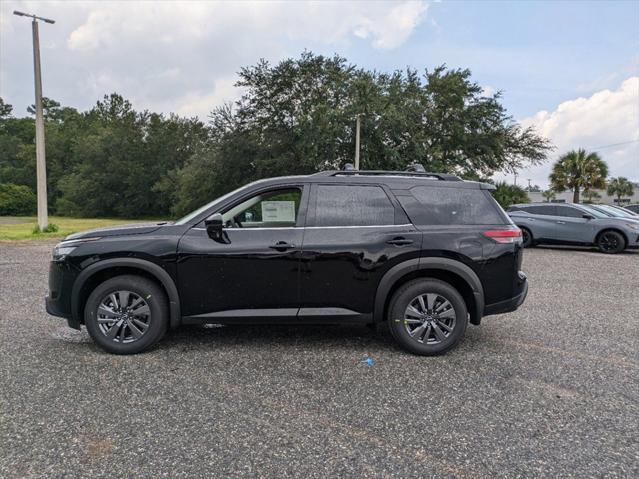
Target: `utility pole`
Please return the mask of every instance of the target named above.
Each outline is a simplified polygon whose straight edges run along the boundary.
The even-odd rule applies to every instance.
[[[36,163],[37,185],[37,205],[38,227],[41,232],[48,227],[47,195],[46,172],[45,142],[42,97],[42,89],[41,70],[39,40],[38,19],[46,23],[55,24],[54,20],[49,19],[17,11],[13,11],[15,15],[32,18],[33,49],[34,67],[35,91],[35,102],[36,116],[35,121],[36,139]]]
[[[517,179],[518,173],[516,172],[514,172],[514,184],[516,187],[517,183]]]
[[[356,127],[355,150],[355,164],[354,166],[355,170],[359,170],[360,160],[360,122],[361,114],[356,114]]]

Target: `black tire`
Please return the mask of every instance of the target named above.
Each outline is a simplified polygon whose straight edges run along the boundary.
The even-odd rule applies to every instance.
[[[529,248],[534,246],[535,245],[534,240],[532,233],[528,228],[524,227],[520,227],[520,228],[522,232],[522,246],[525,248]]]
[[[98,345],[109,353],[118,354],[134,354],[142,352],[157,343],[167,331],[168,323],[168,301],[162,288],[156,283],[144,277],[129,275],[124,275],[111,278],[98,285],[89,296],[85,305],[84,316],[86,328],[93,339]],[[122,317],[123,313],[103,314],[98,312],[98,308],[102,306],[101,311],[105,311],[108,302],[109,311],[115,311],[114,301],[109,299],[113,293],[118,301],[123,301],[126,293],[126,303],[131,305],[131,312]],[[134,312],[135,302],[141,299],[141,303],[136,306],[145,310],[137,315]],[[139,325],[145,325],[145,330],[132,322],[137,320]],[[139,337],[134,337],[133,327],[138,335],[142,331]],[[115,338],[107,335],[115,331]],[[119,331],[114,330],[117,325]]]
[[[426,356],[442,354],[456,346],[463,337],[468,323],[468,317],[467,308],[464,300],[458,291],[448,283],[435,279],[418,279],[409,282],[400,287],[393,296],[389,305],[388,324],[391,334],[401,347],[412,353]],[[426,321],[421,324],[408,324],[409,319],[406,313],[408,308],[413,304],[419,305],[419,300],[420,295],[433,295],[437,298],[433,301],[433,316],[424,314],[422,320]],[[452,307],[452,312],[448,309],[442,313],[442,319],[434,311],[441,305],[446,306],[444,302],[437,303],[438,297],[447,300]],[[448,335],[437,343],[430,343],[431,333],[433,341],[438,340],[435,336],[435,325],[443,333]],[[444,326],[449,327],[453,324],[452,330],[448,332],[444,330]],[[422,337],[420,342],[418,327],[424,328],[421,333]],[[443,315],[447,313],[450,317],[444,320]],[[450,322],[442,325],[444,321],[452,321],[454,316],[454,323]],[[427,309],[430,304],[426,304]],[[415,328],[410,332],[410,328]]]
[[[624,250],[626,246],[626,241],[622,234],[616,231],[612,230],[605,230],[599,234],[597,241],[597,245],[599,249],[602,253],[609,254],[615,254],[620,252]]]

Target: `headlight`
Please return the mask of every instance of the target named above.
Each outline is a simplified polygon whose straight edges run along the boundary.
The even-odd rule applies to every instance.
[[[57,244],[53,250],[52,256],[54,260],[58,261],[63,259],[75,249],[77,248],[77,245],[73,246],[66,246],[62,244]]]

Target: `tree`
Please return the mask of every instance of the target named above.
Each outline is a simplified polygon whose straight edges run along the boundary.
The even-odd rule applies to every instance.
[[[584,195],[585,201],[583,202],[592,203],[594,199],[595,200],[599,200],[602,198],[600,194],[596,191],[592,190],[584,190],[583,197]]]
[[[58,183],[61,194],[58,208],[61,213],[84,216],[110,216],[131,218],[145,216],[163,216],[168,214],[175,197],[176,183],[174,179],[176,171],[184,166],[187,160],[208,137],[209,131],[199,120],[182,118],[172,115],[168,117],[146,111],[137,112],[130,102],[118,94],[111,94],[98,101],[93,109],[82,115],[83,132],[79,132],[79,138],[71,153],[72,163]],[[206,185],[214,172],[210,171],[197,179]]]
[[[553,166],[552,171],[549,177],[552,189],[559,192],[567,190],[573,191],[573,203],[579,203],[581,190],[588,191],[593,188],[601,189],[606,187],[606,179],[608,172],[608,165],[601,159],[597,153],[588,153],[583,149],[571,151],[563,155]]]
[[[35,214],[36,210],[36,195],[29,187],[22,185],[18,185],[7,183],[0,183],[0,215],[22,216]]]
[[[620,177],[616,178],[611,178],[608,183],[607,192],[608,195],[617,197],[617,202],[620,203],[623,197],[629,197],[633,196],[634,192],[634,188],[632,183],[628,179],[624,177]]]
[[[404,169],[416,160],[432,171],[455,173],[467,179],[487,178],[497,171],[507,171],[543,161],[551,147],[547,140],[513,122],[501,103],[500,93],[486,97],[468,70],[448,69],[444,66],[421,73],[411,69],[389,73],[367,70],[351,64],[339,56],[328,57],[307,52],[273,65],[264,60],[240,70],[238,85],[244,93],[238,101],[215,108],[207,125],[196,119],[136,110],[130,102],[116,93],[103,97],[90,111],[78,111],[46,97],[44,103],[49,205],[52,213],[92,216],[136,217],[178,215],[253,180],[273,176],[312,173],[321,170],[338,168],[353,161],[356,115],[362,114],[361,165],[367,169]],[[0,102],[0,183],[23,185],[35,191],[34,117],[11,117],[11,106]]]
[[[466,178],[487,177],[500,170],[510,171],[528,164],[537,164],[543,161],[551,147],[547,140],[513,122],[500,102],[500,95],[484,96],[480,85],[472,81],[469,70],[450,70],[442,66],[421,75],[412,70],[383,73],[358,68],[340,56],[326,57],[305,51],[299,58],[285,60],[275,65],[262,60],[253,66],[242,68],[237,85],[245,92],[238,102],[214,109],[211,114],[212,142],[177,173],[181,202],[174,212],[182,214],[187,205],[202,204],[212,198],[193,195],[205,193],[202,188],[189,188],[194,170],[214,163],[219,167],[210,174],[225,180],[211,179],[207,194],[212,194],[216,184],[224,185],[225,191],[250,181],[268,176],[310,173],[327,169],[336,169],[353,162],[356,115],[361,114],[361,168],[366,169],[404,169],[415,161],[423,163],[427,170],[454,173]]]
[[[542,196],[545,200],[545,202],[550,202],[556,199],[556,194],[554,190],[552,189],[548,189],[544,191],[542,191]]]
[[[13,107],[11,104],[5,103],[4,99],[0,96],[0,119],[2,119],[10,117],[13,109]]]
[[[526,191],[522,188],[516,185],[512,185],[505,182],[496,182],[496,188],[492,193],[492,194],[496,201],[505,209],[514,204],[525,203],[531,202]]]

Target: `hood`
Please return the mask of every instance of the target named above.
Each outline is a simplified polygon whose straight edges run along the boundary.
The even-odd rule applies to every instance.
[[[152,233],[168,223],[166,222],[162,222],[160,223],[149,223],[125,225],[121,225],[101,228],[84,231],[72,234],[66,237],[63,241],[78,240],[87,238],[104,237],[128,235]]]

